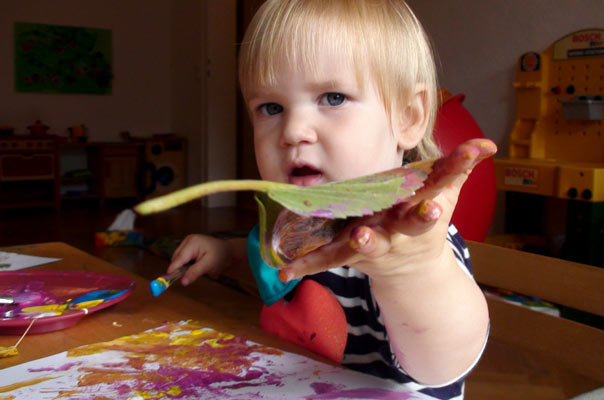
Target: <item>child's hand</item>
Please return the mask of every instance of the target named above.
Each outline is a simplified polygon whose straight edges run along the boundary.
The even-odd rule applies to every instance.
[[[169,273],[190,261],[195,260],[195,263],[190,267],[182,278],[181,283],[186,286],[202,275],[207,273],[218,272],[217,270],[226,265],[229,259],[229,246],[226,241],[205,235],[193,234],[187,236],[174,252],[172,259],[167,271]]]
[[[460,145],[448,156],[437,161],[423,188],[408,201],[372,216],[356,220],[340,233],[333,242],[292,262],[280,272],[281,279],[285,281],[344,265],[352,266],[374,278],[386,278],[399,274],[403,274],[438,262],[445,248],[448,225],[452,216],[461,188],[471,171],[480,161],[493,155],[496,151],[496,146],[492,141],[485,139],[473,139]]]

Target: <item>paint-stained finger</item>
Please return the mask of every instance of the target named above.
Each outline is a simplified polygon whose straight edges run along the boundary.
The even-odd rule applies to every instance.
[[[376,258],[384,255],[390,250],[391,246],[388,234],[379,226],[370,227],[365,225],[354,227],[350,234],[349,245],[353,250],[362,255],[369,258]]]
[[[316,250],[304,256],[293,261],[279,271],[279,278],[284,282],[300,278],[305,275],[309,275],[324,271],[328,269],[348,264],[352,261],[356,252],[350,247],[347,241],[343,240],[337,240]]]
[[[424,187],[420,189],[414,197],[417,200],[434,198],[446,188],[452,188],[459,190],[475,166],[481,161],[493,155],[497,150],[496,145],[491,141],[487,139],[473,139],[462,144],[447,156],[435,162],[433,166],[433,170],[424,183]]]
[[[408,236],[417,236],[430,230],[438,221],[443,214],[443,210],[439,203],[430,199],[423,200],[413,208],[406,213],[399,225],[400,229],[398,231]]]

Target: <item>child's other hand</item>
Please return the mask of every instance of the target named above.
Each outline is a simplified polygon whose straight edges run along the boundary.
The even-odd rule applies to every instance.
[[[374,278],[382,277],[386,278],[399,274],[408,273],[420,268],[438,263],[446,244],[447,230],[461,189],[472,169],[481,161],[495,154],[497,147],[493,142],[487,139],[473,139],[460,145],[449,155],[437,161],[423,187],[408,201],[371,216],[356,220],[340,233],[333,242],[314,251],[294,261],[280,271],[280,278],[285,281],[344,265],[352,266]]]
[[[186,286],[202,275],[207,273],[216,272],[218,267],[224,266],[229,258],[229,254],[228,245],[226,241],[205,235],[193,234],[187,236],[178,247],[173,254],[172,259],[167,271],[169,273],[177,269],[188,262],[194,260],[195,262],[187,271],[181,280],[181,283]]]

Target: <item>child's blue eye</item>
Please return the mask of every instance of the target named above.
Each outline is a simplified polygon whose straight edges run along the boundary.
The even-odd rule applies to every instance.
[[[260,106],[260,111],[265,114],[268,115],[274,115],[279,113],[283,111],[283,107],[279,104],[275,103],[265,103]]]
[[[342,104],[346,99],[346,97],[344,94],[333,92],[329,93],[327,93],[322,97],[321,102],[324,105],[334,106],[338,106]]]

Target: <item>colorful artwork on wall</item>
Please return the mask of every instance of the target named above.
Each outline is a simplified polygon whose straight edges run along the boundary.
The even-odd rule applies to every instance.
[[[15,72],[15,91],[20,92],[103,94],[111,94],[113,77],[112,68],[112,39],[111,30],[90,28],[28,23],[14,23]]]
[[[406,399],[426,400],[432,398],[415,392],[411,388],[339,367],[323,363],[295,354],[258,344],[233,335],[206,328],[193,321],[181,321],[138,334],[122,337],[112,341],[79,347],[65,352],[5,369],[0,376],[0,399],[19,399],[38,398],[42,393],[46,399],[159,399],[247,399],[251,400],[282,399]]]

